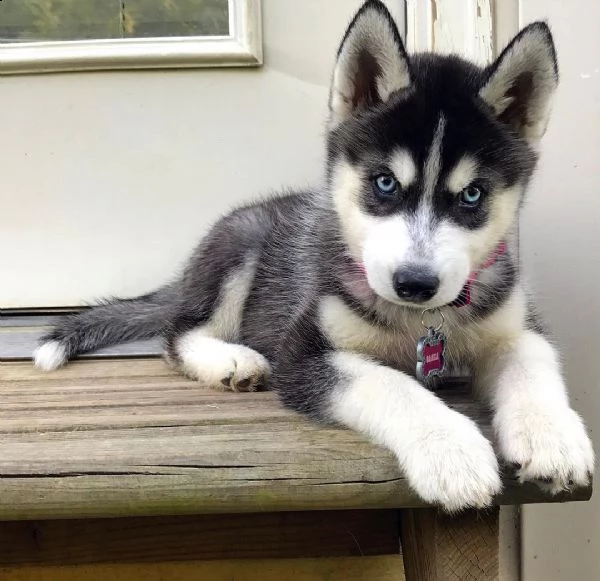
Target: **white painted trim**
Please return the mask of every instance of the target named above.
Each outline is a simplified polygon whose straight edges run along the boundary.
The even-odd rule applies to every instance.
[[[433,50],[433,26],[432,3],[428,0],[406,0],[406,41],[409,52],[420,52]]]
[[[229,0],[230,35],[226,36],[95,40],[78,41],[18,43],[0,45],[0,74],[42,73],[89,70],[167,68],[254,66],[262,65],[262,45],[260,0]]]
[[[496,54],[499,54],[508,43],[518,32],[522,26],[521,7],[521,0],[503,0],[494,2],[494,38]]]
[[[443,54],[454,53],[480,64],[489,63],[495,53],[494,34],[494,0],[407,0],[407,43],[409,51],[432,51]],[[505,0],[510,3],[514,0]]]

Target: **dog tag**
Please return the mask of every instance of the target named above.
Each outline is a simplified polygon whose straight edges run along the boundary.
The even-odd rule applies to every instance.
[[[416,370],[418,379],[425,384],[433,383],[434,378],[442,375],[445,368],[445,357],[446,337],[440,329],[429,327],[426,335],[419,340],[417,346],[417,363]]]

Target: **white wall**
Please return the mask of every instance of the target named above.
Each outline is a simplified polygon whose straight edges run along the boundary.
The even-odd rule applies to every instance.
[[[62,74],[0,78],[0,122],[2,142],[0,160],[0,307],[76,305],[106,294],[134,295],[161,284],[175,272],[209,224],[239,201],[286,186],[303,186],[318,183],[322,170],[322,139],[330,71],[339,39],[361,0],[327,0],[326,9],[322,0],[263,0],[265,68],[250,70],[209,70]],[[397,15],[402,15],[403,0],[388,0]]]
[[[598,287],[600,283],[600,185],[599,175],[600,135],[600,3],[595,0],[522,0],[522,19],[524,23],[540,18],[548,19],[557,43],[561,73],[561,83],[552,121],[544,143],[541,162],[522,226],[521,246],[526,271],[535,284],[548,319],[562,348],[564,362],[574,405],[583,415],[591,429],[597,455],[600,455],[600,379],[598,374],[600,314]],[[600,494],[597,490],[591,503],[525,507],[523,521],[524,531],[524,581],[595,581],[600,579]]]

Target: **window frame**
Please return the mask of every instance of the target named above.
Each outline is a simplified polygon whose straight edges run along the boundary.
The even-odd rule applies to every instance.
[[[230,33],[226,36],[141,38],[137,39],[100,39],[73,41],[20,42],[0,44],[0,75],[103,70],[185,68],[224,67],[248,67],[259,66],[263,64],[262,45],[261,10],[260,0],[228,0]]]

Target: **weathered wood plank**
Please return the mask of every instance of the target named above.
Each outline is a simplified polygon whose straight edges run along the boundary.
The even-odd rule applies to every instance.
[[[497,581],[499,577],[499,542],[498,507],[483,513],[472,511],[453,517],[443,515],[431,509],[404,510],[401,514],[401,533],[406,581],[413,581]]]
[[[108,564],[88,566],[45,567],[22,567],[0,568],[0,579],[6,581],[107,581],[199,581],[391,581],[399,581],[403,580],[402,559],[398,556],[385,556],[381,557],[361,557],[339,558],[264,560],[247,560],[142,564]]]
[[[27,363],[1,363],[0,368],[0,520],[129,516],[403,507],[423,506],[407,484],[391,454],[352,431],[315,425],[280,406],[274,393],[228,394],[210,391],[170,370],[160,359],[79,361],[51,374],[42,374]],[[521,486],[508,476],[500,503],[511,504],[588,499],[590,488],[551,498],[532,485]],[[489,414],[458,388],[448,389],[444,397],[456,409],[474,418],[489,435]]]
[[[121,562],[163,562],[167,561],[368,556],[399,554],[399,524],[397,510],[378,511],[324,511],[305,513],[274,513],[239,515],[194,516],[44,521],[27,521],[0,523],[0,566],[25,565],[65,565]]]

